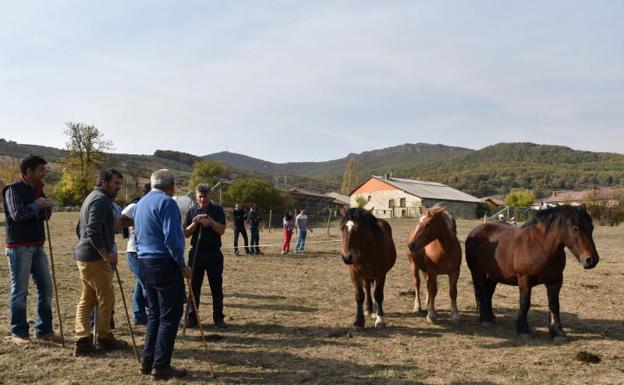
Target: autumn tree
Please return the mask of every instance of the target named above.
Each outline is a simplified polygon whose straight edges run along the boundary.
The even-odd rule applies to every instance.
[[[112,142],[105,140],[102,132],[94,126],[83,123],[68,122],[64,133],[69,137],[66,146],[66,154],[63,159],[61,179],[54,189],[54,196],[64,205],[79,205],[93,188],[98,173],[106,159],[106,151],[113,149]]]
[[[349,158],[343,177],[341,189],[342,192],[347,194],[351,192],[356,186],[356,173],[355,166],[356,166],[354,158]]]

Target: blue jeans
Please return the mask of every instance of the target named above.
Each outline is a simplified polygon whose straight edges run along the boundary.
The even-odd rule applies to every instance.
[[[24,246],[5,249],[9,265],[11,284],[11,291],[9,303],[10,313],[10,329],[13,336],[29,337],[29,325],[26,318],[29,277],[31,274],[38,292],[37,315],[35,326],[36,335],[48,334],[53,332],[51,303],[52,291],[52,283],[48,267],[48,261],[43,246]]]
[[[138,257],[136,252],[127,252],[127,257],[128,265],[136,280],[136,283],[133,292],[133,299],[132,303],[133,313],[133,321],[136,323],[147,323],[147,311],[146,313],[147,303],[145,289],[140,273],[140,269]]]
[[[299,233],[296,245],[296,251],[298,251],[299,252],[304,250],[306,237],[307,235],[307,231],[300,230]]]
[[[182,272],[172,258],[148,259],[139,258],[140,271],[144,281],[149,307],[148,321],[145,336],[143,355],[143,362],[146,367],[152,365],[157,369],[167,369],[170,365],[178,327],[183,311],[183,301],[185,293]]]

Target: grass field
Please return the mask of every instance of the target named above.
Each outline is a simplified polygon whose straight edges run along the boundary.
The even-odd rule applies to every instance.
[[[350,331],[355,309],[353,292],[346,268],[338,255],[338,243],[313,243],[340,239],[336,228],[329,237],[323,228],[308,236],[309,252],[299,255],[279,256],[277,247],[266,248],[264,256],[234,256],[227,248],[224,278],[226,320],[231,327],[222,331],[211,327],[210,295],[202,295],[200,314],[209,338],[210,355],[203,352],[198,330],[189,330],[186,337],[178,336],[173,364],[190,369],[190,376],[183,381],[172,380],[168,383],[266,384],[378,384],[624,384],[624,228],[598,227],[594,236],[602,260],[594,270],[584,270],[569,256],[561,298],[562,322],[570,341],[565,345],[555,345],[550,341],[547,331],[548,316],[545,289],[538,286],[534,291],[529,321],[534,330],[534,339],[527,341],[516,338],[514,321],[518,300],[517,288],[499,285],[493,302],[499,321],[494,329],[482,329],[478,324],[470,275],[464,261],[460,278],[458,304],[463,319],[458,325],[449,321],[448,281],[441,276],[437,304],[441,320],[435,325],[428,323],[422,314],[412,314],[412,285],[405,253],[405,238],[412,221],[396,220],[391,222],[399,255],[386,283],[385,306],[388,328],[375,330],[370,321],[362,332]],[[3,339],[9,336],[7,303],[9,292],[8,265],[0,263],[0,318],[2,342],[0,346],[0,384],[87,384],[152,383],[151,378],[138,374],[138,367],[131,350],[88,358],[72,358],[74,314],[79,295],[78,272],[71,255],[75,241],[76,213],[56,213],[51,224],[63,320],[68,343],[64,349],[52,343],[35,342],[25,347],[12,346]],[[116,314],[117,336],[130,342],[121,299],[117,290]],[[130,301],[133,279],[123,259],[120,266],[126,297]],[[264,231],[260,243],[280,243],[281,233]],[[598,355],[601,362],[592,364],[578,360],[577,355],[583,351]],[[459,221],[459,234],[464,237],[478,221]],[[29,299],[29,321],[33,320],[36,292],[32,284]],[[216,379],[209,379],[207,358],[215,363]],[[228,229],[224,237],[224,245],[231,245],[232,230]],[[142,345],[144,327],[136,327],[138,342]],[[206,282],[202,293],[210,293]]]

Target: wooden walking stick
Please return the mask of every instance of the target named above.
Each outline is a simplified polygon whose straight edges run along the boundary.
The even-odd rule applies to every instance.
[[[141,363],[140,357],[138,352],[132,327],[125,298],[124,290],[123,289],[122,284],[118,270],[116,266],[113,266],[113,270],[115,271],[120,290],[123,304],[128,325],[131,336],[134,351],[138,362]]]
[[[192,279],[195,269],[196,264],[197,266],[197,255],[202,234],[202,228],[200,224],[198,237],[195,245],[195,249],[193,255],[193,264],[191,267],[191,277]],[[187,302],[185,311],[184,315],[184,319],[182,335],[185,336],[186,331],[187,327],[186,325],[188,320],[188,314],[190,302],[187,297]],[[194,298],[194,294],[192,290],[191,286],[189,286],[189,296]],[[196,314],[197,317],[197,313]]]
[[[57,316],[59,323],[60,332],[61,340],[62,347],[65,347],[65,342],[64,337],[63,326],[60,308],[59,296],[57,287],[57,283],[55,273],[55,268],[53,256],[53,251],[48,219],[46,217],[45,222],[46,226],[49,249],[50,255],[50,262],[51,266],[53,283],[54,287],[55,299],[57,312]]]
[[[190,297],[191,301],[190,301],[198,321],[198,326],[201,336],[204,348],[207,354],[209,354],[208,346],[204,335],[200,318],[198,312],[197,306],[195,300],[194,295],[192,295],[192,289],[189,277],[188,279],[186,276],[185,278],[188,288],[191,293]],[[212,361],[208,358],[209,369],[211,377],[215,377],[213,369]]]

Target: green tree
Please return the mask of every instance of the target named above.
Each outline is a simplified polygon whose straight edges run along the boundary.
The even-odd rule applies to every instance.
[[[192,174],[189,180],[188,184],[191,189],[194,189],[197,184],[204,183],[208,183],[212,185],[216,184],[219,180],[219,178],[225,176],[226,168],[224,164],[215,160],[202,160],[194,163]]]
[[[64,157],[60,182],[55,186],[53,194],[63,205],[79,205],[93,188],[98,173],[106,160],[106,152],[113,148],[112,142],[105,140],[103,134],[94,126],[83,123],[67,122],[65,132],[69,139],[66,145],[67,153]]]
[[[368,199],[361,195],[356,197],[355,201],[358,208],[364,208],[368,202]]]
[[[347,194],[351,192],[356,186],[356,173],[355,166],[356,166],[354,158],[349,158],[343,177],[341,189],[342,192]]]
[[[518,189],[510,192],[506,198],[505,203],[506,205],[511,206],[515,208],[526,208],[531,206],[534,202],[535,198],[533,194],[530,190]]]
[[[277,189],[270,183],[266,181],[258,179],[239,179],[232,183],[224,194],[224,198],[228,203],[239,201],[244,204],[256,203],[259,209],[263,210],[272,209],[282,209],[286,206],[287,202],[281,191]]]

